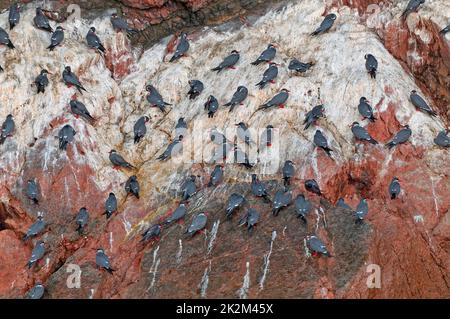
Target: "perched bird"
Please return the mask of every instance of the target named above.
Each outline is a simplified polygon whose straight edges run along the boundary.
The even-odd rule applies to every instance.
[[[181,188],[182,195],[182,199],[183,201],[187,201],[190,198],[197,192],[197,188],[195,183],[196,177],[195,175],[191,175],[183,184]]]
[[[256,84],[257,87],[258,85],[260,89],[262,89],[269,83],[274,83],[274,79],[277,77],[278,73],[278,64],[274,62],[270,62],[268,69],[264,72],[262,80]]]
[[[190,45],[187,39],[187,35],[186,33],[182,33],[176,49],[174,54],[170,60],[170,62],[173,62],[177,60],[183,56],[185,56],[185,55],[188,50]]]
[[[391,141],[386,144],[386,148],[387,146],[390,150],[391,149],[395,146],[406,142],[408,141],[412,133],[411,128],[410,130],[409,125],[405,125],[393,138]]]
[[[51,36],[51,42],[49,46],[46,48],[49,49],[51,51],[53,51],[55,47],[59,45],[63,42],[64,38],[64,29],[60,26],[58,26]]]
[[[253,195],[257,197],[262,197],[267,202],[271,202],[271,200],[267,191],[263,183],[258,179],[256,174],[252,174],[251,190]]]
[[[304,195],[303,194],[299,194],[295,200],[295,205],[297,216],[297,218],[300,218],[306,225],[307,221],[306,217],[312,209],[312,205],[310,201],[306,199]]]
[[[84,229],[87,225],[89,220],[89,214],[88,210],[84,207],[82,207],[79,211],[76,217],[77,231],[80,236],[82,235]]]
[[[238,124],[234,124],[237,126],[237,136],[244,142],[248,145],[250,145],[250,143],[254,143],[252,137],[251,138],[251,133],[249,129],[245,123],[243,122],[239,122]]]
[[[402,14],[401,17],[405,19],[406,19],[409,14],[415,11],[417,11],[421,4],[425,3],[425,0],[410,0],[406,8]]]
[[[344,199],[343,198],[339,198],[336,204],[336,207],[338,207],[349,210],[353,210],[352,209],[348,204],[346,204]]]
[[[45,287],[41,284],[39,283],[29,290],[26,296],[26,299],[41,299],[43,296],[45,292]]]
[[[13,117],[10,113],[6,118],[4,122],[2,123],[0,137],[0,145],[2,145],[5,141],[7,137],[11,137],[13,134],[15,129],[15,125]]]
[[[366,70],[367,70],[371,77],[371,78],[375,79],[378,66],[378,62],[376,58],[371,54],[366,54],[365,57],[366,62],[365,63]]]
[[[20,5],[17,3],[12,3],[9,9],[8,22],[9,20],[10,30],[11,30],[19,23],[20,19]]]
[[[389,186],[389,193],[391,197],[391,199],[393,199],[397,198],[400,193],[401,189],[399,181],[397,177],[393,177],[393,178]]]
[[[360,222],[363,221],[363,220],[368,213],[368,204],[366,199],[362,198],[357,206],[355,213],[357,220],[356,218],[356,222]]]
[[[333,25],[337,17],[335,14],[331,13],[332,14],[328,14],[321,23],[319,27],[313,32],[312,31],[311,36],[315,36],[324,33],[330,29]]]
[[[295,172],[295,170],[293,162],[291,160],[287,160],[284,164],[282,170],[284,185],[286,186],[290,185],[290,181],[293,176],[294,176]]]
[[[144,241],[149,241],[153,239],[158,238],[161,233],[162,228],[161,225],[157,224],[157,225],[150,226],[142,235],[143,239],[142,237],[141,242]]]
[[[361,126],[360,126],[358,122],[353,122],[351,129],[354,136],[357,140],[367,141],[372,144],[378,144],[378,142],[372,138],[365,128]]]
[[[308,129],[310,126],[315,124],[319,118],[324,117],[325,117],[324,113],[324,109],[323,105],[317,105],[310,111],[306,113],[305,119],[303,123],[305,125],[304,130]]]
[[[233,151],[234,149],[234,155],[233,153],[234,159],[234,163],[236,163],[243,166],[248,169],[250,169],[254,167],[255,165],[255,163],[251,163],[247,153],[246,153],[239,148],[237,144],[234,144]]]
[[[292,193],[286,186],[284,189],[278,190],[275,194],[274,199],[272,205],[272,212],[273,216],[278,216],[279,213],[281,209],[286,207],[290,205],[292,200]]]
[[[412,90],[410,95],[410,99],[412,103],[416,108],[425,113],[428,114],[433,117],[438,115],[437,114],[437,113],[430,108],[430,107],[423,98],[419,95],[418,95],[416,90]]]
[[[190,235],[192,237],[199,231],[203,229],[206,225],[207,221],[207,217],[206,213],[202,212],[195,216],[190,225],[187,229],[185,233],[188,235]]]
[[[49,73],[46,69],[42,69],[40,73],[36,78],[34,82],[37,88],[37,93],[45,93],[45,88],[48,86],[49,82],[47,75]]]
[[[240,57],[239,53],[237,50],[233,50],[230,55],[225,58],[218,66],[210,70],[214,71],[218,71],[216,72],[219,73],[224,69],[234,69],[234,66],[238,61]]]
[[[365,97],[361,97],[359,102],[358,109],[359,113],[363,116],[363,119],[368,119],[372,122],[375,122],[376,119],[373,114],[373,110],[368,101]]]
[[[110,20],[114,30],[119,31],[125,31],[127,34],[132,35],[138,33],[139,31],[130,27],[126,21],[126,20],[120,17],[115,13],[114,13],[112,14],[111,15]]]
[[[329,148],[326,137],[323,134],[320,130],[316,130],[314,137],[314,144],[318,147],[322,149],[326,152],[329,157],[331,157],[331,153],[332,149]]]
[[[146,91],[150,92],[149,93],[146,98],[152,107],[158,107],[164,114],[166,111],[166,106],[172,105],[164,101],[161,95],[154,86],[150,85],[146,85]]]
[[[208,118],[213,118],[214,116],[214,115],[218,109],[219,105],[218,100],[212,95],[211,94],[208,98],[208,99],[204,105],[205,108],[208,112]]]
[[[0,44],[7,45],[9,49],[14,49],[15,47],[11,41],[8,34],[4,29],[0,27]]]
[[[38,28],[44,30],[48,32],[53,32],[52,26],[51,28],[48,18],[44,15],[44,14],[41,8],[39,7],[37,8],[36,9],[36,14],[34,18],[33,17],[34,25]]]
[[[312,63],[304,63],[294,58],[295,59],[291,60],[288,66],[288,69],[294,71],[298,73],[304,73],[310,69],[314,64]]]
[[[248,94],[248,90],[247,88],[243,86],[239,86],[233,96],[230,102],[227,103],[223,106],[230,106],[229,112],[233,111],[233,110],[235,106],[241,104],[242,106],[242,102],[247,98]]]
[[[87,109],[85,105],[81,102],[75,99],[72,99],[69,103],[69,104],[71,111],[75,116],[77,119],[80,115],[83,119],[84,118],[90,122],[94,122],[95,120]]]
[[[76,87],[80,93],[81,94],[82,94],[82,90],[85,91],[87,90],[82,86],[82,85],[77,76],[71,71],[71,67],[70,66],[66,66],[62,74],[63,80],[65,84],[69,87],[73,86],[72,85]]]
[[[267,147],[271,147],[274,138],[273,134],[275,133],[273,132],[274,128],[272,125],[268,125],[261,135],[260,139],[260,143],[261,145],[265,145]]]
[[[109,158],[111,162],[114,166],[115,168],[122,167],[130,169],[134,169],[135,167],[126,161],[121,155],[117,153],[117,151],[113,149],[109,153]]]
[[[188,92],[189,99],[194,99],[200,95],[204,88],[204,84],[201,81],[197,80],[189,80],[188,82],[190,86],[190,90]]]
[[[312,251],[314,256],[315,255],[319,255],[320,254],[328,257],[332,257],[328,251],[324,243],[315,235],[309,235],[307,236],[306,237],[306,242],[308,249]]]
[[[145,135],[147,131],[146,125],[149,121],[150,120],[148,116],[143,116],[139,118],[134,125],[133,129],[134,133],[134,142],[135,144],[139,142]]]
[[[450,24],[448,25],[440,31],[440,34],[444,35],[450,31]]]
[[[435,144],[441,147],[448,148],[450,147],[450,138],[448,135],[448,131],[444,130],[442,131],[440,131],[437,136],[433,140]]]
[[[182,151],[183,147],[182,140],[183,140],[183,136],[179,136],[179,137],[175,139],[169,144],[165,150],[161,155],[157,157],[157,160],[163,161],[168,159],[176,155]]]
[[[289,97],[289,93],[290,91],[286,89],[282,89],[282,90],[265,103],[258,108],[257,111],[265,109],[270,109],[268,108],[275,107],[284,108],[285,104],[285,103]]]
[[[111,192],[105,202],[105,211],[103,214],[104,216],[105,214],[108,220],[112,215],[113,213],[117,211],[117,199],[114,193]]]
[[[165,220],[164,224],[168,224],[179,221],[185,217],[187,211],[186,206],[184,203],[180,203],[180,204],[170,216]]]
[[[41,240],[39,240],[36,244],[33,249],[30,257],[27,264],[25,265],[30,269],[31,269],[33,265],[37,262],[44,256],[45,252],[45,245],[43,241]]]
[[[59,149],[62,150],[66,150],[69,143],[72,142],[76,133],[73,127],[68,124],[64,125],[58,134],[59,142]]]
[[[243,205],[246,201],[246,199],[241,195],[236,193],[232,193],[228,199],[228,200],[226,208],[226,216],[227,218],[231,218],[234,211]]]
[[[223,178],[223,169],[222,165],[216,165],[214,169],[211,174],[210,179],[208,183],[208,187],[216,186],[222,182]]]
[[[187,124],[184,118],[182,117],[180,118],[179,118],[177,123],[175,127],[175,133],[176,137],[183,137],[186,135],[187,131]]]
[[[138,199],[139,199],[139,189],[140,191],[139,183],[135,174],[129,177],[125,184],[125,190],[128,194],[132,194],[133,195]]]
[[[227,142],[226,137],[215,128],[213,128],[210,132],[210,139],[213,143],[217,145],[221,145]]]
[[[245,225],[246,223],[248,233],[251,234],[253,230],[253,229],[258,222],[260,218],[260,213],[256,210],[252,208],[249,208],[245,214],[240,220],[238,224],[240,226]]]
[[[42,216],[38,216],[36,221],[29,227],[26,233],[23,237],[22,240],[25,241],[40,234],[46,228],[46,224]]]
[[[112,273],[116,270],[112,269],[109,258],[105,253],[103,249],[102,248],[98,248],[96,254],[96,265],[102,269],[106,270],[109,274],[114,274]]]
[[[95,27],[91,27],[88,32],[86,36],[86,40],[89,47],[95,49],[99,50],[100,52],[104,54],[106,50],[99,38],[96,34],[96,30]]]
[[[255,61],[250,64],[255,65],[259,65],[259,64],[264,62],[268,62],[272,61],[275,57],[276,53],[276,48],[273,44],[269,44],[266,50],[263,51],[260,55]]]
[[[304,182],[305,188],[308,191],[316,194],[320,196],[322,196],[322,194],[319,186],[317,182],[313,179],[309,179]]]
[[[27,186],[26,191],[27,197],[33,201],[33,203],[38,204],[39,190],[39,188],[37,182],[34,180],[28,180],[27,182]]]

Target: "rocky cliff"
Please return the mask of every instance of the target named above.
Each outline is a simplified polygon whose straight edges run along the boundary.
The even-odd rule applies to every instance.
[[[46,288],[45,298],[407,298],[450,298],[450,270],[449,151],[433,144],[434,137],[449,126],[450,35],[443,36],[438,33],[450,20],[450,4],[430,0],[403,22],[399,16],[408,1],[385,2],[374,7],[379,1],[328,1],[304,0],[272,4],[262,16],[234,20],[206,28],[189,29],[190,49],[187,56],[174,63],[167,62],[174,39],[166,37],[145,50],[133,46],[125,34],[113,30],[107,15],[99,13],[96,18],[69,19],[61,23],[67,35],[63,45],[48,52],[49,34],[32,26],[35,4],[30,2],[23,10],[20,24],[9,32],[7,12],[0,14],[0,26],[7,30],[16,50],[0,47],[0,120],[13,113],[17,131],[0,146],[0,297],[19,298],[40,281]],[[277,139],[271,149],[260,149],[258,163],[251,171],[231,162],[225,165],[225,181],[214,189],[206,186],[214,166],[209,160],[215,147],[208,138],[211,128],[230,133],[241,120],[252,128],[255,138],[268,124],[275,126]],[[250,193],[250,174],[255,173],[265,182],[272,197],[282,186],[280,168],[285,160],[293,160],[297,171],[291,185],[294,195],[305,193],[315,206],[306,225],[296,218],[293,204],[273,218],[270,205]],[[158,25],[173,18],[170,14],[158,22],[149,17],[173,6],[183,6],[180,12],[205,12],[223,1],[123,1],[136,16],[136,24],[148,22]],[[140,235],[149,226],[161,221],[180,204],[180,186],[189,175],[196,175],[198,192],[189,202],[185,223],[164,227],[159,240],[143,244]],[[237,224],[238,216],[229,221],[225,217],[226,198],[235,191],[246,196],[249,205],[261,212],[261,219],[251,236]],[[249,64],[271,43],[276,44],[279,73],[275,83],[262,90],[255,87],[266,67]],[[188,122],[188,132],[183,140],[184,155],[162,163],[156,159],[175,136],[174,126],[181,116]],[[305,235],[315,233],[325,242],[333,257],[312,257],[305,245]],[[370,212],[363,224],[355,224],[354,212],[335,206],[341,197],[354,209],[361,198],[367,198]],[[207,230],[189,239],[183,234],[195,213],[208,211]],[[170,105],[166,115],[147,103],[145,86],[152,83]],[[258,107],[283,88],[291,91],[285,108],[255,112]],[[72,116],[68,103],[75,93],[97,121],[93,124]],[[61,81],[61,72],[69,64],[88,90],[81,95]],[[434,118],[416,110],[409,100],[410,90],[417,90],[439,114]],[[380,144],[374,145],[356,142],[348,125],[358,120]],[[25,267],[36,239],[45,240],[47,254],[31,271]],[[86,46],[85,35],[92,24],[108,50],[105,57]],[[235,48],[242,55],[235,69],[217,73],[209,71]],[[240,84],[250,89],[246,102],[230,112],[223,106]],[[390,150],[382,146],[406,123],[413,131],[409,141]],[[322,102],[326,116],[314,127],[303,131],[304,114]],[[361,95],[369,98],[378,120],[373,123],[362,121],[357,108]],[[65,152],[58,149],[57,134],[64,124],[71,124],[77,133]],[[48,224],[44,234],[24,243],[22,236],[40,214]],[[103,247],[116,271],[113,276],[95,267],[95,249]],[[150,117],[145,138],[138,144],[133,144],[133,125],[143,114]],[[130,170],[115,170],[107,157],[114,148],[137,168]],[[308,36],[331,11],[339,16],[329,32],[317,37]],[[49,71],[50,85],[44,94],[37,94],[32,83],[43,67]],[[333,152],[331,158],[311,143],[317,127],[324,133]],[[83,205],[90,213],[90,222],[82,237],[76,231],[75,216]],[[142,186],[140,200],[125,194],[124,183],[134,173]],[[108,221],[103,214],[105,201],[110,191],[116,194],[120,208]],[[286,68],[293,57],[315,65],[303,75],[295,75]],[[38,206],[27,198],[25,190],[28,179],[38,180],[41,196]],[[69,264],[81,267],[81,287],[69,289],[67,282]],[[206,88],[196,100],[187,98],[188,80],[200,79]],[[379,62],[376,80],[367,75],[364,56],[371,52]],[[214,117],[209,119],[203,105],[211,93],[219,100],[220,108]],[[367,282],[373,264],[380,266],[381,287],[369,289]],[[398,176],[403,190],[398,199],[391,200],[387,189],[393,176]],[[321,198],[305,191],[304,179],[315,178],[324,194]],[[199,24],[220,19],[208,14]],[[184,21],[180,26],[195,26]]]

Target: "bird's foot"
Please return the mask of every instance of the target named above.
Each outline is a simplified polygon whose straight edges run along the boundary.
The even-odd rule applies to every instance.
[[[285,107],[284,104],[282,104],[278,106],[280,107],[278,108],[283,109]]]

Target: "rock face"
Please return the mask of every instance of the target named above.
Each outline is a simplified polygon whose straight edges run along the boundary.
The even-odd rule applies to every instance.
[[[19,298],[39,281],[46,286],[46,298],[372,298],[449,298],[450,278],[449,152],[432,144],[435,136],[448,126],[448,94],[449,54],[448,41],[435,32],[448,20],[448,4],[431,2],[403,24],[397,20],[407,1],[383,7],[383,16],[391,16],[387,23],[369,29],[364,7],[377,1],[326,2],[307,0],[272,9],[249,25],[238,22],[190,33],[191,46],[187,56],[172,64],[165,52],[170,40],[166,38],[145,51],[132,48],[126,35],[112,31],[108,18],[69,20],[62,24],[66,31],[64,45],[48,52],[49,34],[32,27],[33,3],[24,8],[20,24],[9,34],[17,49],[1,48],[0,65],[5,69],[0,75],[0,120],[13,113],[17,131],[0,146],[0,298]],[[250,146],[250,155],[259,157],[257,165],[249,170],[231,162],[224,165],[224,182],[216,187],[206,187],[215,164],[209,162],[216,146],[209,139],[209,131],[215,127],[233,141],[236,122],[247,122],[255,141],[269,123],[276,129],[272,148]],[[251,173],[257,173],[272,197],[282,186],[280,168],[286,160],[292,160],[297,170],[290,186],[294,197],[304,192],[314,207],[305,224],[296,218],[294,204],[273,218],[270,205],[250,194]],[[151,225],[159,223],[179,205],[181,184],[191,175],[196,175],[198,193],[189,200],[185,223],[164,226],[159,240],[143,244],[140,234]],[[236,224],[246,209],[239,209],[230,221],[225,218],[225,204],[234,191],[247,197],[247,206],[260,211],[261,219],[251,235]],[[279,73],[275,83],[260,91],[256,86],[267,65],[250,65],[270,43],[276,44]],[[183,154],[165,162],[155,160],[175,137],[175,125],[181,116],[189,123],[183,142]],[[327,246],[333,258],[313,257],[306,247],[305,236],[315,232]],[[166,115],[146,102],[145,84],[153,84],[170,105]],[[334,206],[341,197],[354,209],[362,197],[368,200],[369,213],[365,221],[357,225],[352,211]],[[285,108],[255,112],[257,108],[284,87],[291,92]],[[409,101],[410,90],[417,90],[440,115],[435,119],[416,110]],[[96,120],[94,125],[72,115],[68,103],[75,93]],[[92,24],[108,50],[105,58],[87,47],[84,37]],[[87,90],[81,95],[61,82],[61,72],[69,64]],[[183,234],[196,213],[204,211],[209,215],[205,231],[189,238]],[[36,240],[45,240],[47,252],[42,261],[31,270],[24,268]],[[349,125],[358,120],[380,144],[355,143]],[[249,97],[231,113],[223,106],[240,84],[249,88]],[[406,123],[413,131],[409,141],[390,150],[382,146]],[[334,12],[339,16],[330,32],[317,37],[308,36],[322,21],[325,12]],[[305,132],[302,123],[306,113],[323,102],[326,116]],[[55,135],[67,123],[78,133],[65,151],[60,151]],[[112,276],[95,267],[95,249],[103,247],[116,271]],[[234,49],[242,54],[235,70],[209,71]],[[20,239],[40,214],[48,224],[44,233],[27,242]],[[361,120],[357,107],[361,96],[366,96],[375,110],[376,123]],[[146,135],[138,145],[133,143],[133,124],[143,115],[150,116]],[[111,148],[124,156],[136,169],[115,171],[108,158]],[[302,77],[288,72],[287,65],[292,58],[315,63]],[[47,92],[38,95],[31,84],[43,67],[50,72]],[[76,231],[75,216],[81,207],[87,207],[91,220],[81,237]],[[140,199],[126,195],[124,185],[130,175],[136,175],[141,187]],[[332,151],[332,159],[312,143],[316,129],[322,130]],[[38,181],[41,196],[38,205],[27,198],[25,187],[29,178]],[[103,204],[111,191],[118,197],[118,211],[106,221]],[[366,53],[374,54],[379,63],[377,78],[371,80],[364,67]],[[206,87],[196,100],[188,100],[187,93],[189,80],[200,79]],[[214,118],[209,118],[203,106],[211,93],[221,104]],[[399,178],[402,189],[399,199],[391,200],[387,189],[394,175]],[[319,183],[323,197],[306,192],[303,181],[313,178]],[[68,285],[70,270],[80,266],[81,280],[78,288]],[[169,1],[127,1],[151,8],[168,5]],[[370,286],[372,269],[380,269],[380,285]],[[7,13],[0,14],[0,26],[7,29]]]

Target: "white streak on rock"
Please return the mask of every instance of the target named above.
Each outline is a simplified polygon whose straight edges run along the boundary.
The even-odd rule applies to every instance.
[[[268,253],[264,255],[263,264],[263,273],[259,281],[259,286],[261,291],[264,287],[264,284],[268,273],[269,271],[270,259],[271,253],[272,255],[273,244],[277,236],[277,234],[275,230],[272,233],[270,248]]]
[[[220,224],[220,220],[216,220],[218,221],[214,222],[210,235],[210,238],[207,249],[207,254],[210,254],[213,248],[214,243],[217,236],[218,229]]]
[[[203,275],[199,286],[200,290],[200,295],[202,298],[206,298],[206,293],[209,282],[209,274],[211,270],[211,261],[210,259],[208,267],[206,267]]]
[[[248,295],[248,291],[250,284],[250,263],[248,262],[246,262],[246,272],[243,281],[242,287],[238,290],[238,294],[240,299],[247,299]]]

